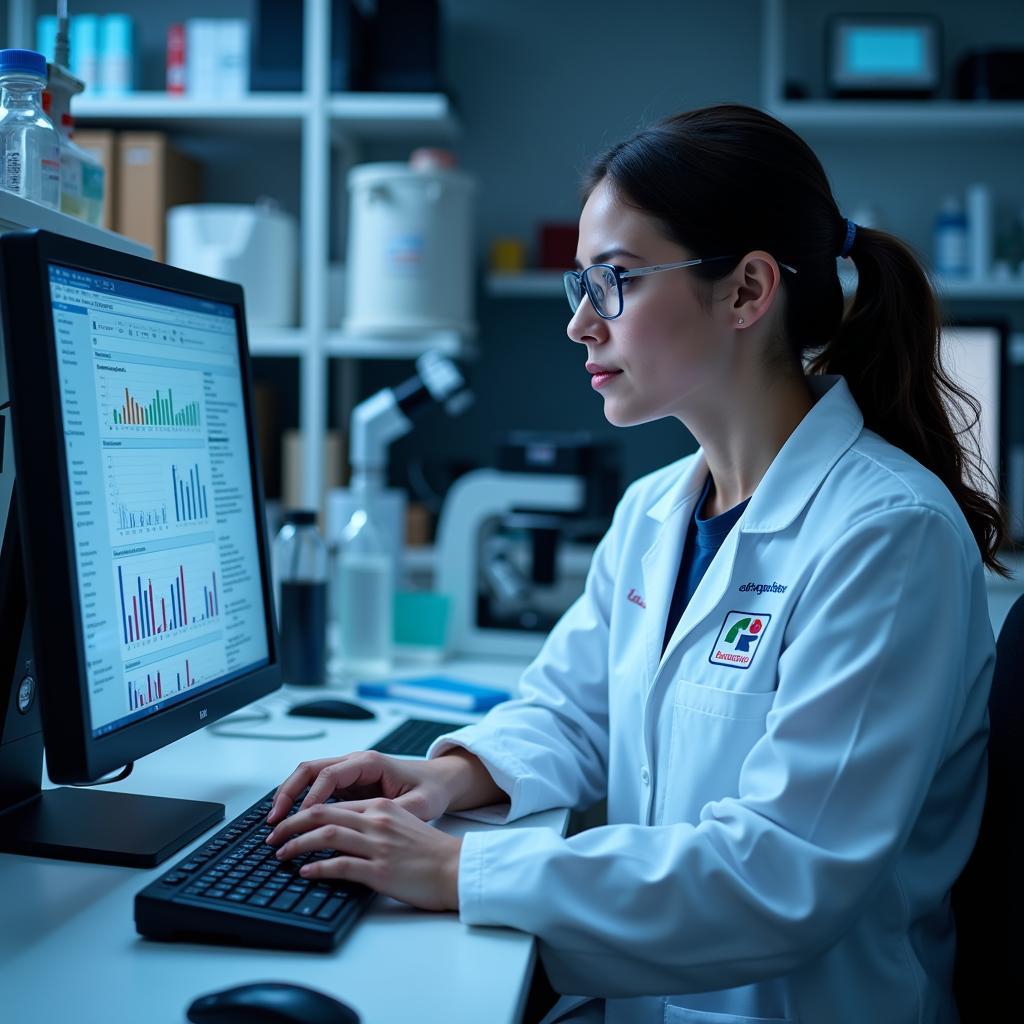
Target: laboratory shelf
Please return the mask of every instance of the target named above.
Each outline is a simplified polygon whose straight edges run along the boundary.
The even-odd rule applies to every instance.
[[[148,246],[105,229],[97,227],[46,206],[0,190],[0,233],[28,229],[42,229],[58,234],[139,256],[150,257],[151,251]]]
[[[955,278],[933,275],[931,279],[939,299],[962,301],[980,300],[1011,301],[1024,301],[1024,277],[1005,279],[990,279]],[[855,289],[857,278],[855,273],[841,267],[839,275],[844,294],[851,295]]]
[[[454,139],[460,132],[460,125],[448,96],[438,93],[359,93],[331,94],[328,100],[327,107],[333,130],[347,136],[365,139],[407,138],[424,141]]]
[[[837,134],[858,131],[874,136],[897,133],[906,137],[942,136],[948,132],[976,135],[995,134],[1016,129],[1024,136],[1024,103],[1009,101],[996,102],[942,101],[897,102],[891,101],[837,101],[785,101],[768,107],[768,112],[796,130],[813,130],[816,135]]]
[[[324,355],[336,358],[414,359],[427,350],[437,351],[449,357],[462,359],[471,358],[477,353],[473,341],[454,332],[434,332],[412,337],[380,337],[354,336],[339,330],[328,330],[325,335]],[[311,333],[301,328],[252,328],[249,334],[249,347],[252,355],[263,357],[295,357],[309,354],[312,346]]]
[[[562,271],[554,270],[531,270],[518,273],[491,273],[486,280],[486,290],[490,296],[502,298],[526,298],[565,297],[565,292],[562,277]]]
[[[345,358],[394,359],[414,359],[429,350],[436,351],[451,358],[464,359],[472,358],[476,353],[474,341],[455,332],[443,331],[429,332],[414,336],[375,337],[371,336],[351,335],[341,331],[329,331],[326,336],[325,352],[328,356]]]
[[[311,333],[300,328],[268,328],[250,327],[248,337],[250,353],[255,356],[268,356],[275,357],[300,356],[309,352],[311,345]]]
[[[233,132],[282,133],[298,135],[303,117],[311,106],[303,93],[257,93],[234,99],[199,98],[153,91],[132,93],[114,97],[82,95],[73,100],[73,112],[77,123],[82,125],[100,123],[151,129],[206,131],[223,131],[229,124]]]
[[[945,295],[951,298],[981,300],[1024,300],[1024,278],[1019,276],[1015,279],[959,280],[949,278],[939,279],[935,283],[940,296]]]
[[[200,131],[222,131],[229,125],[233,132],[298,134],[304,117],[315,112],[307,94],[299,92],[253,93],[233,99],[202,98],[151,91],[112,97],[81,95],[72,104],[76,121],[81,124],[114,124],[120,127],[140,127]],[[380,139],[414,137],[423,141],[454,138],[458,133],[458,123],[448,96],[440,94],[343,93],[330,95],[326,104],[333,134],[338,138]]]

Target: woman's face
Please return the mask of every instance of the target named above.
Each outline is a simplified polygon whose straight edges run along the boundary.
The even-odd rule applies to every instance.
[[[626,426],[682,414],[708,398],[727,377],[735,343],[735,332],[727,324],[736,323],[727,309],[705,313],[697,301],[691,269],[682,268],[624,281],[622,315],[611,321],[600,318],[586,297],[568,323],[568,337],[586,347],[590,372],[599,367],[616,372],[611,375],[595,374],[590,380],[603,397],[605,416],[613,425]],[[627,269],[724,253],[691,253],[662,235],[653,217],[620,201],[605,179],[591,192],[580,217],[577,270],[595,263],[607,263]]]

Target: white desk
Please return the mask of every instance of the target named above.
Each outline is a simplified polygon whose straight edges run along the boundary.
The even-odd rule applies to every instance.
[[[524,933],[498,928],[467,928],[454,913],[427,913],[381,897],[331,954],[279,951],[145,941],[134,931],[133,897],[147,883],[212,834],[212,830],[155,869],[143,870],[0,854],[0,1018],[13,1024],[181,1024],[188,1004],[200,994],[250,981],[275,980],[302,983],[336,996],[356,1009],[365,1024],[415,1021],[501,1024],[520,1020],[534,960],[534,939]],[[311,699],[331,692],[290,690],[268,697],[264,703],[277,705],[271,723],[236,728],[256,731],[327,732],[321,739],[277,741],[220,737],[205,729],[138,762],[132,777],[110,789],[224,802],[228,821],[276,786],[301,760],[366,748],[408,714],[454,721],[467,717],[409,705],[378,703],[376,721],[351,722],[283,716],[284,696]],[[522,665],[463,661],[446,665],[439,671],[475,681],[511,684]],[[543,825],[564,831],[567,813],[553,810],[506,827]],[[447,817],[439,824],[454,835],[483,825]]]

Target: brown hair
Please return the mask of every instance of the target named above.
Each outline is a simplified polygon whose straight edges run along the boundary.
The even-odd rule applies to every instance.
[[[1010,575],[996,554],[1006,537],[1005,510],[978,487],[989,475],[970,430],[980,413],[980,404],[944,372],[939,361],[940,307],[926,272],[908,245],[887,232],[858,226],[849,254],[858,271],[858,287],[847,311],[835,263],[848,232],[819,159],[803,140],[784,124],[756,108],[728,103],[674,115],[612,147],[594,161],[584,180],[584,198],[606,177],[622,200],[658,219],[667,236],[698,256],[737,253],[736,262],[720,261],[693,268],[705,302],[709,302],[711,282],[729,274],[744,253],[760,248],[798,269],[798,274],[783,273],[785,362],[798,369],[807,353],[810,373],[842,374],[861,410],[866,426],[913,457],[938,476],[957,501],[978,544],[984,564],[1005,577]]]

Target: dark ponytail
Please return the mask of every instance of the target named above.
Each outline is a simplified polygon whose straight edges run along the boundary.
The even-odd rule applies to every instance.
[[[723,104],[675,115],[616,145],[594,162],[584,181],[584,196],[606,177],[622,200],[658,218],[668,237],[697,255],[741,254],[760,248],[798,269],[797,275],[784,273],[785,315],[782,360],[798,372],[806,357],[810,372],[843,375],[870,428],[933,471],[956,499],[977,542],[984,564],[1004,577],[1010,575],[996,555],[1007,534],[1004,509],[981,489],[989,476],[971,432],[981,405],[943,372],[939,359],[941,311],[929,278],[910,248],[890,233],[858,226],[849,253],[858,271],[858,288],[846,313],[835,261],[847,238],[847,221],[841,216],[820,161],[803,140],[783,123],[752,107]],[[725,261],[694,267],[703,302],[710,303],[711,282],[727,275],[736,266]]]

